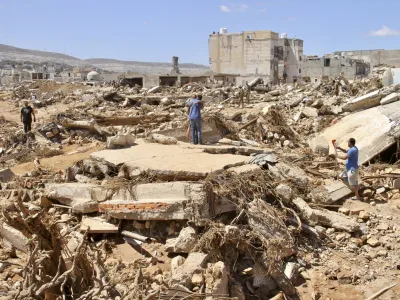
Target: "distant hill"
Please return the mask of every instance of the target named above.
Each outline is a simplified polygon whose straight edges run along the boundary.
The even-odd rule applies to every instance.
[[[89,63],[74,57],[59,53],[53,52],[40,51],[36,50],[24,49],[2,44],[0,44],[0,60],[27,61],[35,63],[48,62],[54,62],[67,64],[71,66],[84,66]]]
[[[0,60],[23,61],[27,61],[35,63],[50,62],[67,64],[74,67],[81,66],[93,66],[105,70],[115,72],[131,72],[147,74],[167,74],[171,72],[171,63],[127,61],[103,58],[96,58],[84,60],[71,56],[59,53],[34,50],[24,49],[2,44],[0,44]],[[182,74],[202,74],[209,70],[208,66],[188,63],[178,64]]]

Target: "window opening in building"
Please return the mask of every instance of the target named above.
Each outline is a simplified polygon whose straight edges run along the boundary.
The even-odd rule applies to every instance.
[[[324,66],[326,67],[330,67],[330,58],[325,58],[324,61]]]
[[[299,69],[299,73],[301,73],[301,69]]]

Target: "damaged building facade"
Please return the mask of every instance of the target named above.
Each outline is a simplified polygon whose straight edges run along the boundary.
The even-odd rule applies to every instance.
[[[303,40],[297,39],[289,39],[286,34],[282,34],[280,38],[278,33],[267,30],[259,31],[246,31],[238,33],[226,33],[226,29],[221,29],[220,33],[214,33],[209,36],[209,50],[210,70],[216,73],[240,74],[237,84],[241,84],[245,81],[249,81],[257,77],[261,77],[276,85],[286,72],[287,76],[287,82],[291,82],[299,80],[302,76],[301,63],[303,52]]]

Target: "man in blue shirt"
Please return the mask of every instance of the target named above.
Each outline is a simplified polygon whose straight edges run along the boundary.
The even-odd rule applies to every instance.
[[[188,108],[188,112],[190,123],[191,139],[191,143],[194,144],[202,144],[201,119],[201,111],[203,107],[202,99],[202,95],[198,95],[196,99],[194,99],[190,100],[187,104]]]
[[[358,175],[358,171],[359,167],[358,162],[358,149],[355,145],[356,142],[354,138],[350,138],[348,142],[348,147],[350,148],[346,151],[344,148],[337,147],[335,148],[345,153],[347,154],[341,157],[337,156],[342,159],[346,159],[346,170],[342,173],[343,177],[347,177],[350,187],[351,185],[354,189],[355,195],[354,199],[361,200],[363,199],[359,196]]]

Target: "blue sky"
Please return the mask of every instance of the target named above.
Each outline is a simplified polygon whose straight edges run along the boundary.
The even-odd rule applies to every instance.
[[[81,58],[112,58],[126,60],[170,62],[173,55],[179,56],[181,62],[208,64],[208,35],[222,27],[228,28],[228,32],[269,29],[279,33],[285,32],[290,37],[296,37],[304,40],[304,53],[308,55],[315,54],[320,55],[342,50],[373,49],[393,49],[400,48],[400,24],[399,20],[400,0],[288,0],[265,1],[193,0],[24,0],[0,0],[0,43],[24,48],[60,52]]]

